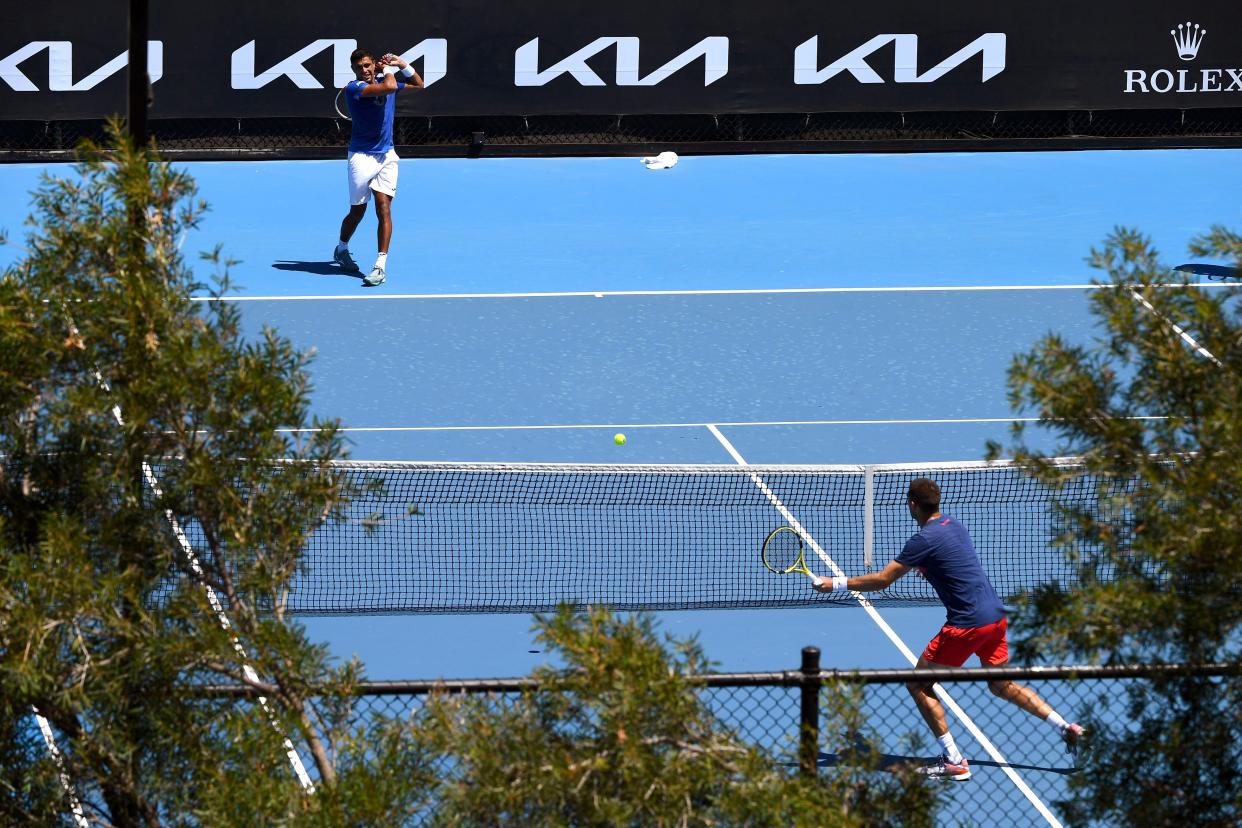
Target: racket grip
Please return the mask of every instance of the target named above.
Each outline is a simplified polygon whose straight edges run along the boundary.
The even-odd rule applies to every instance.
[[[819,576],[812,574],[808,574],[811,580],[813,585],[818,586],[822,584],[824,579]]]

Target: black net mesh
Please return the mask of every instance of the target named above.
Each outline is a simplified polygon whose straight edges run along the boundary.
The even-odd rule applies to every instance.
[[[1059,505],[1099,513],[1097,480],[1081,474],[1055,493],[1018,466],[967,462],[922,466],[654,466],[535,464],[342,463],[337,466],[357,493],[343,517],[328,522],[312,533],[288,600],[288,611],[305,614],[510,612],[549,611],[564,603],[630,609],[681,609],[857,605],[852,595],[815,593],[802,574],[775,574],[762,564],[763,541],[780,526],[794,526],[804,540],[806,565],[818,575],[858,574],[881,567],[896,556],[917,527],[906,507],[905,490],[913,477],[933,477],[942,487],[942,510],[960,520],[970,532],[984,568],[1003,598],[1051,581],[1077,582],[1075,566],[1051,543],[1065,528]],[[935,604],[940,600],[922,576],[912,573],[884,590],[867,594],[874,603]],[[206,547],[192,519],[182,525],[196,550]],[[233,550],[233,561],[244,561],[245,550]]]
[[[639,154],[669,148],[684,153],[942,151],[1039,148],[1048,149],[1178,146],[1236,146],[1242,143],[1242,109],[1078,111],[621,115],[461,116],[397,117],[393,137],[403,156]],[[205,118],[153,120],[149,130],[163,153],[171,158],[342,158],[349,139],[350,123],[340,118]],[[104,140],[103,121],[0,121],[0,160],[53,160],[69,156],[80,139]]]

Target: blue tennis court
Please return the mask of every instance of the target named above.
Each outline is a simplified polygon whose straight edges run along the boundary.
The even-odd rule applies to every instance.
[[[1117,224],[1137,227],[1152,235],[1172,265],[1182,261],[1188,239],[1215,222],[1235,221],[1242,206],[1242,151],[1192,151],[915,155],[688,157],[670,171],[648,171],[634,158],[403,161],[387,285],[368,291],[329,264],[345,202],[343,161],[188,164],[214,211],[183,246],[190,255],[219,243],[235,259],[233,294],[251,331],[267,323],[314,350],[315,412],[343,419],[357,459],[663,463],[871,463],[979,459],[987,439],[1004,440],[1012,416],[1003,382],[1010,359],[1052,328],[1081,343],[1097,335],[1088,312],[1088,252]],[[520,675],[542,661],[525,616],[427,616],[306,618],[308,631],[343,659],[357,653],[373,679]],[[859,609],[662,612],[663,629],[679,636],[697,635],[722,671],[792,669],[802,645],[820,646],[826,667],[897,667],[907,663],[890,639]],[[941,609],[879,608],[897,636],[917,654],[943,621]],[[0,259],[8,262],[20,248],[25,200],[13,197],[0,206],[0,225],[11,233]],[[6,193],[28,192],[40,167],[0,167]],[[368,216],[350,246],[365,272],[373,252],[374,217]],[[1053,739],[1050,730],[1023,728],[1034,739]]]

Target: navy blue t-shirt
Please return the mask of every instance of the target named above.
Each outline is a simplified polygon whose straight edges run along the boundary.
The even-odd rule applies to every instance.
[[[917,568],[932,585],[947,611],[946,625],[963,628],[981,627],[997,622],[1005,615],[1002,603],[982,566],[967,530],[956,519],[942,514],[926,524],[907,541],[896,561],[903,565]]]
[[[384,154],[393,148],[393,125],[396,95],[392,93],[381,96],[362,97],[361,93],[367,84],[361,80],[353,80],[345,88],[345,97],[352,124],[351,140],[348,148],[350,152],[360,152],[372,154]],[[407,85],[398,80],[398,89]]]

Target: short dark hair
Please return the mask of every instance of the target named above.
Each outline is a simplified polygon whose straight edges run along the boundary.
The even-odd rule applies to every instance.
[[[370,57],[374,62],[374,54],[369,49],[361,48],[357,48],[350,54],[350,65],[352,66],[362,59],[364,57]]]
[[[918,478],[910,481],[907,498],[913,502],[921,513],[927,515],[933,514],[940,508],[941,492],[939,487],[933,480],[926,478]]]

